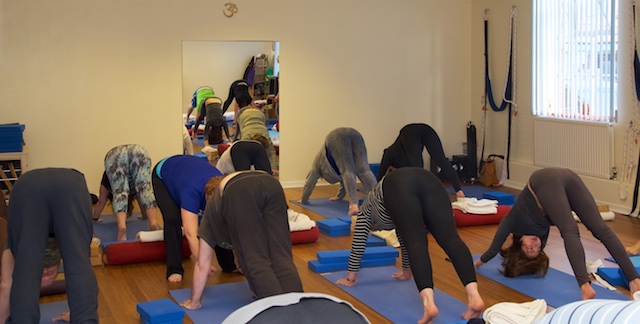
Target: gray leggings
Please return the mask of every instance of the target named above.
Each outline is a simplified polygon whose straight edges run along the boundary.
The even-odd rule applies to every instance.
[[[352,128],[337,128],[329,133],[325,139],[325,145],[333,158],[342,178],[342,183],[346,192],[349,196],[349,204],[358,204],[356,176],[361,182],[366,193],[374,188],[377,183],[376,178],[369,165],[365,143],[361,134],[356,130]]]
[[[594,236],[603,243],[606,248],[623,270],[626,277],[629,281],[639,277],[637,272],[619,239],[603,220],[593,197],[579,176],[574,172],[568,169],[554,168],[547,168],[533,172],[529,180],[530,184],[545,212],[554,225],[558,228],[564,241],[565,249],[569,260],[579,285],[590,282],[585,263],[585,253],[580,238],[579,228],[571,213],[573,209],[581,221]]]

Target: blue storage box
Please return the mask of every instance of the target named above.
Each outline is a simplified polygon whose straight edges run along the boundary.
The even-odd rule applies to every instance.
[[[23,132],[25,128],[25,124],[2,124],[0,127],[0,152],[22,152],[23,148]]]
[[[513,205],[515,201],[515,195],[503,192],[495,191],[490,191],[483,193],[483,198],[487,199],[496,200],[497,200],[499,205]]]
[[[137,310],[140,315],[141,322],[147,324],[167,324],[182,323],[185,312],[181,307],[168,298],[163,299],[138,303],[137,306]]]

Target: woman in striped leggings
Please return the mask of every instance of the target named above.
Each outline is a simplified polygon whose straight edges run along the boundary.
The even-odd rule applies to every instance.
[[[395,228],[401,247],[403,269],[392,276],[398,280],[407,280],[413,277],[422,298],[424,306],[424,314],[419,323],[428,323],[436,317],[438,312],[434,299],[432,268],[429,256],[427,233],[431,233],[450,259],[467,293],[468,305],[462,316],[465,320],[479,317],[484,307],[484,303],[478,291],[476,277],[472,257],[468,248],[458,235],[454,221],[449,196],[438,178],[430,172],[421,168],[406,167],[394,170],[380,180],[376,187],[365,198],[357,217],[349,260],[347,277],[336,281],[340,285],[355,286],[367,238],[371,230],[389,230]]]

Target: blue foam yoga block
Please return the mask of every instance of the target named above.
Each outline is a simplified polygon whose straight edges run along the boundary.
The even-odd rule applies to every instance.
[[[350,225],[352,220],[352,217],[350,216],[341,216],[343,217],[338,217],[337,219],[342,221]]]
[[[337,219],[328,219],[324,220],[320,220],[316,221],[316,222],[321,233],[332,236],[345,235],[349,235],[350,231],[350,225],[341,220]]]
[[[386,246],[386,240],[383,239],[374,235],[369,235],[366,245],[367,247],[382,246]]]
[[[380,246],[366,247],[362,260],[381,259],[396,258],[400,255],[397,249],[393,247],[384,245],[386,246]],[[350,250],[332,250],[328,251],[317,251],[317,257],[318,261],[322,263],[329,263],[348,262]]]
[[[350,229],[343,229],[339,230],[333,229],[328,229],[320,227],[319,228],[319,232],[323,234],[332,237],[345,236],[349,236],[351,233]]]
[[[483,194],[483,198],[487,199],[496,200],[497,200],[499,205],[510,205],[514,204],[515,200],[515,195],[503,192],[495,191],[489,191],[484,193]]]
[[[380,164],[378,163],[369,163],[371,170],[375,177],[377,177],[379,172],[380,166]]]
[[[616,286],[624,286],[626,285],[624,280],[623,280],[618,272],[618,268],[613,268],[599,267],[597,271],[597,274],[610,284]]]
[[[178,305],[168,298],[163,299],[138,303],[136,308],[143,322],[150,324],[165,324],[182,323],[182,319],[184,318],[185,311]]]
[[[334,271],[347,270],[348,266],[348,262],[324,263],[317,260],[308,260],[308,266],[312,271],[317,272],[330,272]],[[396,265],[396,258],[382,258],[380,259],[370,259],[361,261],[361,268],[367,267],[371,267],[391,265]]]
[[[619,268],[618,271],[618,273],[620,277],[623,282],[623,286],[629,288],[629,284],[627,279],[624,274],[621,268]],[[635,267],[637,272],[639,272],[640,274],[640,267]]]

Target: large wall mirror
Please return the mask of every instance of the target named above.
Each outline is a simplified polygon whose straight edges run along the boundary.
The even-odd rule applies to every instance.
[[[270,101],[278,91],[279,64],[278,59],[280,45],[278,41],[182,41],[182,105],[183,122],[188,123],[185,118],[193,94],[196,89],[203,86],[208,86],[213,88],[217,97],[221,98],[223,102],[227,99],[230,86],[236,80],[243,79],[246,75],[248,66],[253,63],[254,72],[251,89],[254,99]],[[275,105],[269,105],[265,112],[271,126],[277,122],[278,112]],[[279,144],[279,136],[273,127],[272,141]],[[194,151],[199,152],[202,147],[200,141],[194,141]],[[229,112],[233,112],[234,102],[226,114],[229,118]],[[194,113],[190,119],[194,121]]]

